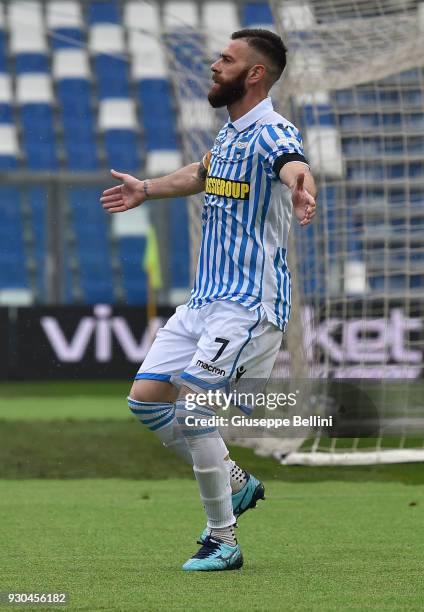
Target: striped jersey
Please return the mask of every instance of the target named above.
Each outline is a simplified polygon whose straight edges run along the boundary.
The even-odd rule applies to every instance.
[[[306,163],[300,133],[294,125],[273,110],[271,99],[266,98],[237,121],[226,123],[220,131],[213,146],[206,180],[204,204],[202,214],[202,238],[194,286],[187,306],[196,309],[216,300],[229,300],[238,302],[250,310],[254,310],[262,305],[270,322],[284,330],[290,316],[291,292],[291,281],[287,261],[287,245],[292,213],[291,199],[286,196],[287,188],[279,180],[279,173],[283,165],[291,160]]]

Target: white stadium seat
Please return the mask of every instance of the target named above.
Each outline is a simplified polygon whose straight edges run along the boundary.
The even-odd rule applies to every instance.
[[[146,78],[166,78],[168,73],[164,50],[161,44],[156,40],[150,38],[143,33],[138,41],[133,41],[133,45],[131,48],[131,38],[129,44],[132,56],[131,71],[133,79],[138,80]]]
[[[11,78],[9,74],[0,73],[0,103],[11,104],[13,100],[12,86],[11,82]]]
[[[280,11],[280,17],[285,31],[306,31],[315,27],[315,19],[312,7],[308,2],[300,2],[297,0],[294,2],[286,2]]]
[[[211,57],[216,55],[227,45],[232,33],[241,27],[235,3],[221,0],[207,2],[203,5],[202,22],[206,37],[208,52]]]
[[[140,206],[128,211],[124,214],[116,214],[112,215],[112,233],[114,237],[129,236],[144,236],[148,234],[150,224],[149,211],[148,207]]]
[[[176,170],[182,166],[183,164],[182,156],[180,152],[175,150],[160,150],[147,153],[146,166],[146,176],[155,175],[167,174],[170,172]]]
[[[89,48],[92,53],[124,53],[124,38],[122,26],[115,24],[96,24],[91,27],[89,31]]]
[[[85,50],[79,49],[66,48],[64,49],[60,49],[53,54],[52,70],[54,78],[58,79],[71,78],[79,78],[90,79],[90,69],[87,54]]]
[[[0,123],[0,156],[13,156],[17,157],[19,153],[18,141],[17,136],[16,129],[15,125],[3,123]]]
[[[13,306],[28,306],[34,303],[34,297],[32,292],[30,289],[22,288],[13,288],[9,289],[2,289],[0,292],[0,305]]]
[[[19,104],[38,103],[52,103],[53,99],[52,86],[50,77],[48,74],[36,73],[24,73],[16,77],[16,100]]]
[[[11,29],[19,28],[24,25],[33,27],[33,29],[44,30],[44,24],[42,12],[41,3],[33,0],[16,0],[10,2],[8,10],[8,22]]]
[[[20,53],[47,53],[47,45],[45,33],[41,30],[35,29],[30,26],[24,25],[15,29],[11,29],[10,33],[9,44],[10,51],[15,54]]]
[[[193,98],[184,100],[182,107],[182,111],[181,120],[183,129],[188,130],[194,129],[213,130],[214,126],[214,119],[208,101],[202,98]]]
[[[61,28],[80,28],[83,26],[83,22],[81,10],[81,6],[79,2],[63,0],[65,1],[52,1],[47,4],[47,26],[52,29]]]
[[[312,168],[321,175],[336,177],[343,177],[343,162],[340,137],[338,130],[332,126],[317,125],[308,127],[304,130],[305,140],[305,149],[308,153],[308,160]]]
[[[116,129],[130,129],[137,130],[136,110],[134,100],[127,98],[111,98],[100,101],[99,106],[99,128],[103,130]]]
[[[126,3],[124,7],[124,11],[123,24],[130,30],[132,29],[137,30],[137,29],[150,32],[159,33],[161,29],[159,7],[158,3],[153,3],[141,0],[142,1],[131,1]]]
[[[165,4],[164,9],[164,20],[165,28],[170,30],[184,28],[199,28],[199,23],[198,8],[196,2],[182,1],[172,1]]]
[[[43,17],[40,3],[32,1],[20,1],[10,2],[8,11],[9,39],[9,46],[11,53],[47,53],[47,45]]]

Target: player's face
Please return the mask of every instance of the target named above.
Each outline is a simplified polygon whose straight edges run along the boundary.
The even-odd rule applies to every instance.
[[[211,67],[214,84],[210,90],[208,95],[208,99],[212,107],[217,108],[228,106],[241,99],[246,94],[246,78],[251,66],[249,62],[248,46],[246,42],[241,40],[236,40],[231,42],[227,48],[222,52],[219,58]]]

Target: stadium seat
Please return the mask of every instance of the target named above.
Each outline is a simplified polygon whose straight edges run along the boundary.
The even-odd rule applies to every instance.
[[[84,300],[91,304],[98,302],[112,303],[114,301],[112,268],[111,263],[110,247],[108,237],[107,217],[98,203],[101,189],[85,187],[78,188],[69,188],[68,195],[68,200],[72,216],[72,222],[76,238],[76,254],[79,264],[79,277]]]
[[[203,28],[206,33],[206,40],[208,53],[211,58],[217,57],[224,47],[227,45],[232,33],[240,28],[240,23],[236,3],[225,0],[217,0],[215,1],[208,1],[203,4],[202,18]]]
[[[147,278],[143,268],[143,259],[146,246],[146,237],[141,237],[127,236],[119,239],[118,245],[122,270],[122,279],[125,296],[125,303],[129,305],[141,305],[146,304],[148,295],[147,282]]]
[[[51,45],[54,50],[65,48],[79,48],[83,41],[83,31],[84,24],[81,4],[78,2],[65,0],[63,1],[51,1],[47,4],[46,11],[46,22],[50,32]]]
[[[126,171],[131,171],[135,172],[140,170],[141,164],[140,159],[138,138],[136,133],[132,130],[118,129],[112,129],[105,132],[105,147],[108,166],[111,168],[117,168]]]
[[[168,81],[163,79],[144,79],[138,83],[137,90],[140,102],[141,121],[144,125],[145,148],[148,153],[156,151],[178,151],[178,145],[175,121],[176,120],[172,106],[172,98],[170,85]]]
[[[82,49],[70,48],[61,48],[54,52],[52,60],[52,72],[55,79],[73,79],[77,78],[82,79],[90,79],[91,75],[88,57],[86,51]]]
[[[185,289],[190,285],[189,268],[190,257],[189,222],[187,204],[186,200],[182,198],[172,199],[169,205],[169,216],[170,220],[169,227],[168,244],[172,245],[172,249],[170,253],[170,264],[171,288],[175,289],[180,288]]]
[[[36,297],[37,301],[44,301],[47,291],[46,282],[46,250],[47,246],[46,225],[46,214],[47,192],[45,188],[41,187],[31,187],[25,192],[29,207],[33,240],[31,250],[33,259],[35,263],[35,279]]]
[[[168,74],[164,49],[162,45],[156,40],[143,33],[136,31],[132,31],[129,35],[129,48],[131,55],[131,74],[134,81],[145,79],[160,79],[167,78]]]
[[[92,53],[122,53],[125,51],[124,44],[124,35],[122,26],[115,24],[98,23],[92,26],[89,31],[89,48]]]
[[[197,3],[184,0],[182,1],[171,1],[166,3],[164,7],[164,25],[166,30],[183,29],[197,29],[199,26],[199,16]]]
[[[91,98],[90,83],[84,78],[67,78],[57,81],[57,90],[58,98],[63,109],[64,119],[67,118],[77,116],[83,118],[89,116],[91,122]]]
[[[129,89],[128,74],[128,64],[126,60],[101,54],[94,58],[94,68],[97,84],[97,93],[100,100],[107,98],[120,98],[129,97],[130,93]]]
[[[47,47],[44,22],[42,12],[41,3],[33,0],[25,2],[11,2],[8,9],[9,41],[9,48],[12,53],[47,53]]]
[[[8,123],[12,122],[12,107],[13,101],[12,86],[12,82],[9,74],[4,73],[0,73],[0,123]]]
[[[18,141],[15,125],[11,123],[4,123],[0,122],[0,170],[2,171],[16,169],[18,165],[18,158],[19,154]],[[0,120],[1,122],[1,114],[0,116]]]
[[[99,166],[95,128],[95,123],[91,107],[91,87],[89,82],[85,77],[81,78],[76,76],[76,78],[62,78],[57,81],[57,94],[62,114],[63,136],[63,142],[66,155],[66,166],[71,170],[83,172],[97,170]],[[55,74],[63,75],[67,74],[71,76],[73,72],[84,73],[89,64],[85,65],[86,55],[81,56],[85,61],[80,63],[78,69],[74,70],[71,62],[68,62],[68,52],[71,57],[76,53],[76,58],[83,52],[71,50],[62,50],[55,55],[65,54],[65,61],[59,60],[54,65]]]
[[[23,240],[23,227],[20,196],[18,189],[13,187],[0,187],[0,216],[2,220],[0,227],[0,289],[12,288],[28,287],[28,280],[27,276],[25,254]]]
[[[51,0],[46,7],[46,24],[49,29],[79,29],[83,27],[82,7],[80,2],[69,0],[58,0],[60,1]]]
[[[159,5],[158,3],[153,3],[149,0],[137,0],[126,2],[124,6],[123,23],[130,31],[130,36],[132,29],[137,30],[137,26],[145,32],[150,32],[158,35],[161,30],[161,25]]]
[[[48,74],[38,73],[25,74],[17,75],[16,82],[16,100],[18,104],[40,103],[53,104],[53,94],[51,81]]]
[[[244,27],[267,27],[273,25],[273,18],[271,10],[268,3],[262,2],[246,2],[242,8],[242,22]]]
[[[131,129],[136,130],[137,128],[136,111],[134,101],[129,98],[103,99],[99,105],[99,127],[104,130],[113,129]]]
[[[5,34],[0,24],[0,72],[2,72],[6,71],[6,60],[5,39]]]
[[[53,118],[53,109],[51,105],[40,103],[27,103],[21,105],[20,114],[23,134],[22,137],[28,168],[35,171],[42,170],[53,170],[57,168],[57,164]]]
[[[101,2],[91,2],[88,8],[88,23],[92,25],[100,23],[105,23],[120,24],[120,18],[117,4],[114,2],[99,1]]]

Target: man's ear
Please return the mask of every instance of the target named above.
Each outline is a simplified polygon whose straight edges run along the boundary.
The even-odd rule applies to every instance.
[[[247,79],[252,84],[264,79],[266,71],[266,70],[265,66],[260,64],[255,64],[249,71],[249,73]]]

